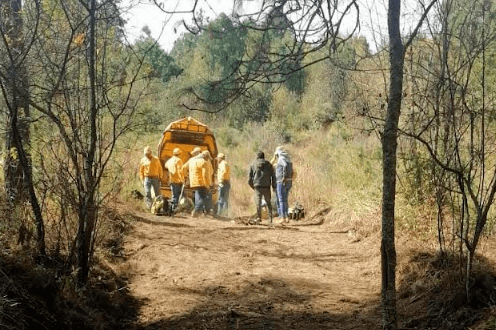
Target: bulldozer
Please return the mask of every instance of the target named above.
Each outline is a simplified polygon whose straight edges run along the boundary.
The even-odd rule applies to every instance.
[[[208,150],[213,159],[213,167],[212,182],[215,182],[214,177],[217,172],[218,163],[216,159],[218,154],[217,144],[213,133],[207,125],[191,117],[186,117],[170,123],[163,132],[162,137],[158,145],[158,157],[166,174],[165,164],[172,155],[174,149],[179,148],[183,152],[179,156],[185,164],[191,156],[191,152],[195,147],[199,147],[203,150]],[[172,194],[168,180],[168,176],[164,175],[161,182],[161,195],[170,200]],[[193,191],[188,184],[187,179],[183,187],[181,197],[193,200]],[[218,197],[218,192],[216,187],[212,187],[211,193],[213,206],[216,202]]]

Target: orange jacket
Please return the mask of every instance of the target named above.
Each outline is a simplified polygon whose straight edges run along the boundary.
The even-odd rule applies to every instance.
[[[211,187],[213,183],[213,176],[214,172],[212,163],[210,160],[206,160],[207,174],[206,181],[207,187]]]
[[[208,167],[207,162],[204,158],[200,157],[194,157],[189,160],[189,175],[190,187],[193,188],[205,187],[209,187],[208,174],[209,170]]]
[[[145,177],[155,177],[161,179],[163,175],[163,170],[160,161],[157,157],[153,156],[152,155],[150,159],[146,156],[145,156],[141,159],[139,167],[139,176],[142,181],[143,181]]]
[[[184,180],[183,172],[182,169],[183,165],[183,161],[178,157],[176,156],[172,156],[165,164],[165,168],[168,170],[169,174],[169,183],[178,184],[182,184]]]
[[[225,160],[221,160],[218,166],[217,175],[217,179],[219,184],[221,184],[226,181],[229,181],[230,179],[230,168],[228,164]]]

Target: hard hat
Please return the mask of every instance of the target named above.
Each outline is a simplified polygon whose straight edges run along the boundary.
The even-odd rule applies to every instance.
[[[207,150],[206,150],[202,152],[202,156],[206,159],[210,159],[211,157],[210,152]]]
[[[144,155],[147,155],[152,153],[150,146],[146,146],[144,149]]]
[[[176,147],[173,151],[173,155],[174,155],[176,156],[181,154],[182,153],[181,149],[177,148]]]
[[[192,150],[191,154],[194,156],[198,155],[201,151],[201,148],[200,147],[196,147]]]
[[[223,153],[219,153],[217,156],[217,158],[224,159],[225,159],[225,155]]]

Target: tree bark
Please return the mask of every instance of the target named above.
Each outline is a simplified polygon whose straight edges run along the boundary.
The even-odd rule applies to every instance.
[[[4,168],[5,188],[10,204],[13,206],[19,205],[22,200],[25,200],[25,194],[23,194],[23,173],[14,139],[14,130],[22,130],[25,137],[29,130],[25,127],[18,127],[19,122],[17,119],[20,109],[23,109],[26,117],[29,116],[29,108],[26,104],[22,102],[23,86],[18,86],[22,79],[20,74],[21,69],[16,55],[22,53],[22,20],[19,15],[22,5],[20,0],[0,0],[1,8],[9,18],[2,22],[1,31],[7,40],[4,44],[8,51],[9,55],[5,60],[6,74],[6,79],[3,83],[5,87],[6,95],[6,105],[8,109],[7,113],[5,146],[7,151],[6,155]]]
[[[90,267],[91,251],[91,242],[96,221],[97,215],[95,196],[96,182],[96,178],[94,174],[95,156],[98,139],[97,134],[97,125],[98,109],[96,97],[96,5],[96,0],[89,0],[89,46],[87,55],[89,66],[90,102],[90,130],[89,151],[84,163],[85,191],[81,194],[82,198],[81,208],[79,212],[78,251],[78,264],[79,268],[78,277],[78,282],[80,286],[85,285],[87,281]]]
[[[6,192],[13,207],[20,205],[21,201],[29,200],[35,218],[37,237],[37,250],[39,255],[45,255],[45,236],[44,223],[40,206],[35,192],[32,175],[32,166],[30,157],[25,147],[30,142],[30,113],[29,108],[30,96],[27,72],[19,54],[24,54],[25,45],[23,39],[23,23],[20,13],[22,9],[22,0],[1,1],[2,7],[6,5],[12,19],[2,26],[2,31],[11,41],[10,45],[6,45],[9,49],[8,81],[4,82],[7,92],[8,119],[6,130],[6,147],[7,153],[4,172]]]
[[[404,46],[401,39],[399,22],[400,14],[400,0],[389,0],[388,21],[390,48],[389,54],[390,62],[390,75],[389,98],[385,126],[382,138],[383,160],[383,180],[381,260],[382,266],[382,293],[383,321],[384,329],[392,330],[397,328],[396,297],[395,275],[396,267],[395,232],[395,205],[396,183],[397,141],[398,126],[400,114],[402,97],[404,55]]]

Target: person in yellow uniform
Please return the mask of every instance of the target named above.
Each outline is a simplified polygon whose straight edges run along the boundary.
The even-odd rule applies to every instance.
[[[207,183],[206,181],[207,189],[207,193],[204,207],[204,211],[206,214],[210,214],[213,208],[212,197],[213,177],[214,173],[213,166],[212,162],[213,160],[209,151],[207,150],[206,150],[202,152],[202,155],[206,161],[207,169],[207,177],[206,175]]]
[[[200,147],[195,147],[190,153],[191,156],[182,167],[182,170],[184,182],[185,186],[189,186],[189,165],[191,160],[199,155],[201,152],[202,151]]]
[[[153,189],[155,198],[156,197],[161,195],[160,189],[161,179],[163,175],[163,170],[159,159],[153,155],[150,147],[146,146],[144,149],[144,157],[141,159],[139,167],[139,176],[142,183],[144,187],[145,195],[145,202],[148,209],[150,209],[152,205],[152,201],[151,190]]]
[[[183,152],[178,148],[173,149],[173,156],[165,163],[165,167],[169,173],[169,183],[171,188],[172,196],[171,207],[171,211],[174,212],[179,202],[182,186],[184,182],[184,178],[182,169],[183,165],[183,162],[179,156]]]
[[[217,157],[219,162],[218,166],[217,175],[218,191],[219,195],[217,205],[217,214],[221,215],[224,213],[228,214],[229,192],[231,187],[230,182],[230,169],[229,164],[226,162],[224,153],[219,153]]]
[[[208,171],[209,173],[207,162],[204,155],[200,153],[197,156],[190,158],[188,166],[189,172],[190,188],[194,190],[195,195],[195,205],[192,214],[193,217],[197,217],[204,211],[207,200],[207,194],[209,181],[208,176]]]

